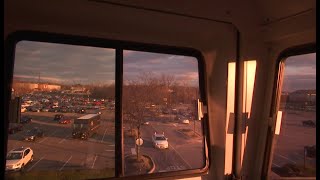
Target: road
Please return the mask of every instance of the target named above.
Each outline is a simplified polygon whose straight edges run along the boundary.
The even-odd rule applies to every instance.
[[[205,163],[204,158],[204,147],[202,137],[201,135],[196,135],[196,137],[190,137],[179,131],[179,130],[184,129],[193,129],[193,123],[188,124],[174,123],[167,123],[154,121],[150,121],[148,125],[143,125],[141,129],[141,136],[144,141],[143,145],[141,147],[141,153],[149,156],[153,159],[156,166],[155,172],[162,172],[182,170],[193,169],[198,169],[204,167]],[[165,135],[168,139],[169,145],[169,149],[157,149],[153,147],[151,136],[155,133],[154,132],[160,133],[164,132]],[[135,153],[133,137],[125,137],[125,155],[130,155]],[[200,126],[200,122],[197,122],[197,126]]]
[[[22,147],[31,147],[34,153],[34,161],[26,165],[25,170],[30,173],[35,172],[53,171],[54,172],[65,172],[77,170],[95,170],[114,169],[115,161],[115,146],[114,111],[103,110],[101,117],[101,125],[96,134],[87,140],[72,139],[72,127],[73,121],[69,124],[59,124],[52,119],[56,113],[48,112],[27,112],[22,115],[28,115],[33,118],[32,122],[24,125],[24,130],[8,136],[8,151],[15,148]],[[196,131],[197,133],[195,137],[190,137],[179,130],[188,129],[193,132],[194,125],[192,121],[188,124],[184,124],[176,122],[150,121],[150,124],[142,126],[141,133],[144,143],[141,148],[142,153],[150,156],[154,160],[156,167],[155,172],[178,171],[176,170],[196,169],[204,167],[204,150],[203,139],[201,131],[201,121],[196,121]],[[155,149],[152,144],[151,138],[155,131],[160,133],[164,132],[169,142],[169,149],[163,150]],[[23,140],[26,131],[35,127],[38,127],[44,131],[44,137],[38,139],[34,142],[27,142]],[[124,143],[125,155],[132,155],[134,147],[134,140],[125,136]],[[64,115],[73,119],[85,115],[74,113],[63,113]]]

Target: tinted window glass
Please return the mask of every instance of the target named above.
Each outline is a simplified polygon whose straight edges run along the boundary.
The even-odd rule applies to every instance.
[[[124,135],[125,171],[125,175],[129,175],[154,173],[192,169],[198,169],[205,166],[204,155],[204,148],[201,121],[196,119],[196,101],[199,97],[199,89],[198,60],[193,57],[154,53],[134,51],[124,51],[123,94]]]
[[[317,124],[316,115],[316,53],[308,54],[296,56],[292,56],[286,59],[285,62],[283,81],[278,119],[281,119],[280,135],[276,135],[276,143],[273,154],[271,177],[275,179],[279,177],[311,177],[316,175],[316,122]]]
[[[111,49],[70,45],[27,41],[20,41],[16,46],[15,59],[9,119],[10,123],[21,123],[20,115],[26,115],[32,119],[31,121],[23,121],[23,127],[22,131],[16,131],[8,136],[8,151],[20,147],[30,147],[33,151],[34,161],[26,164],[24,169],[26,173],[20,174],[6,173],[7,178],[14,177],[20,179],[33,179],[37,176],[41,179],[74,179],[110,177],[114,176],[114,166],[115,162],[114,149],[115,145],[114,112],[108,107],[113,106],[115,89],[114,83],[115,79],[115,50]],[[7,160],[7,170],[20,169],[11,164]],[[74,126],[74,121],[85,116],[78,124],[79,126]],[[99,109],[101,114],[91,111]],[[94,116],[86,116],[88,114],[94,114]]]

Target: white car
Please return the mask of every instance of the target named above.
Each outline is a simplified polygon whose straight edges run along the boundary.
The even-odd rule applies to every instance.
[[[168,144],[168,138],[165,137],[164,133],[160,134],[158,134],[155,132],[153,136],[152,134],[152,139],[153,145],[155,148],[164,149],[168,149],[169,145]]]
[[[21,107],[21,113],[26,112],[28,110],[24,107]]]
[[[181,121],[183,122],[181,123],[185,124],[189,124],[189,120],[187,119],[185,119]]]
[[[28,163],[33,161],[33,150],[29,147],[20,147],[22,148],[18,148],[14,149],[7,153],[6,164],[6,171],[12,171],[23,170],[24,168]]]

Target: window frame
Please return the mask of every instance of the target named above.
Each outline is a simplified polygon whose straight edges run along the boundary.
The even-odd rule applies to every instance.
[[[5,168],[5,160],[8,138],[8,127],[9,121],[8,117],[9,107],[9,102],[11,95],[11,90],[15,58],[15,48],[17,43],[24,40],[29,41],[53,43],[71,45],[104,48],[111,48],[115,50],[115,119],[119,119],[115,121],[115,166],[114,177],[109,177],[105,179],[125,179],[129,178],[138,179],[142,179],[172,177],[190,177],[199,176],[207,173],[209,169],[210,152],[209,139],[208,114],[205,114],[201,122],[202,126],[204,161],[204,167],[197,169],[174,171],[139,175],[129,176],[124,176],[124,145],[122,110],[123,63],[123,50],[130,50],[143,52],[160,53],[175,55],[180,55],[193,57],[197,59],[198,63],[199,86],[200,98],[204,105],[207,106],[207,102],[205,78],[205,67],[204,58],[201,52],[196,49],[185,47],[180,47],[127,41],[91,37],[44,32],[36,31],[17,31],[8,35],[4,42],[5,48],[5,53],[3,77],[2,83],[4,84],[4,113],[3,127],[5,128],[3,141],[4,147],[3,151],[4,160],[1,165]]]
[[[271,166],[273,158],[273,153],[275,145],[275,129],[276,123],[275,119],[279,109],[281,94],[281,88],[283,81],[283,75],[284,77],[283,69],[285,64],[284,61],[288,58],[292,56],[302,55],[316,52],[316,43],[309,43],[307,44],[299,45],[288,48],[279,53],[278,57],[276,60],[275,67],[276,71],[274,75],[274,79],[272,95],[270,110],[269,115],[269,119],[272,119],[272,124],[268,125],[266,140],[266,145],[264,154],[264,158],[262,166],[261,177],[262,180],[268,179],[271,170]],[[280,179],[284,179],[287,177],[283,177]]]

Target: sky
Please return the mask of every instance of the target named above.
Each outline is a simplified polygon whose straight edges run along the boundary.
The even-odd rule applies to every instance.
[[[285,62],[284,78],[283,85],[283,91],[292,92],[296,90],[305,90],[316,89],[316,53],[313,53],[309,54],[295,56],[292,56],[286,59]]]
[[[14,78],[25,81],[34,81],[38,82],[39,74],[41,82],[48,82],[62,84],[110,84],[115,82],[115,49],[91,47],[60,44],[38,42],[26,41],[20,41],[16,47],[14,74]],[[197,59],[193,57],[134,51],[124,50],[124,75],[123,73],[124,82],[137,79],[138,75],[144,72],[150,72],[156,75],[166,74],[174,76],[177,82],[186,82],[191,85],[198,86],[198,64]],[[292,56],[286,59],[285,64],[285,69],[283,91],[287,91],[291,92],[300,89],[316,89],[316,53],[294,56]]]
[[[26,41],[20,41],[16,47],[14,74],[14,78],[24,81],[38,81],[40,73],[40,82],[48,82],[62,84],[110,84],[115,82],[115,49],[91,47],[60,44]],[[198,66],[197,59],[193,57],[135,51],[124,50],[124,81],[135,80],[140,73],[145,72],[150,72],[156,75],[166,74],[174,76],[177,82],[187,82],[191,85],[198,85]]]

